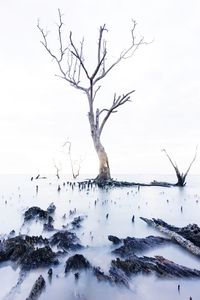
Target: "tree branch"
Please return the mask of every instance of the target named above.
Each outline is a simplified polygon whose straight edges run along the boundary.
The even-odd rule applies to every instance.
[[[82,67],[88,79],[90,80],[90,77],[86,68],[84,64],[83,56],[80,56],[77,49],[76,48],[73,42],[72,37],[72,33],[70,30],[69,40],[70,38],[70,43],[72,47],[73,50],[71,50],[71,53],[79,60],[80,64]],[[84,41],[83,39],[82,44]]]
[[[114,99],[112,104],[110,108],[108,109],[104,109],[99,112],[99,115],[104,112],[106,111],[107,112],[101,123],[101,124],[99,128],[99,134],[101,135],[103,129],[107,121],[111,114],[117,112],[116,109],[117,108],[120,106],[121,106],[127,102],[130,101],[130,95],[136,90],[133,90],[122,96],[118,96],[118,98],[116,98],[116,94],[114,95]]]
[[[184,175],[184,178],[186,178],[193,164],[196,159],[197,155],[198,145],[197,145],[195,150],[195,154],[187,170]]]
[[[129,47],[127,49],[122,51],[120,55],[106,70],[105,65],[105,59],[107,52],[106,45],[104,45],[104,53],[102,59],[100,59],[100,55],[102,46],[102,37],[103,33],[106,29],[105,30],[105,25],[102,27],[100,27],[99,39],[98,48],[98,64],[96,68],[97,72],[96,72],[92,75],[94,79],[98,72],[98,69],[99,71],[101,65],[103,65],[103,69],[101,74],[94,80],[94,85],[100,80],[104,78],[113,68],[121,62],[121,60],[129,58],[133,55],[140,45],[148,43],[144,42],[144,38],[142,37],[139,41],[135,41],[136,39],[134,35],[134,32],[137,24],[134,20],[133,22],[133,26],[131,30],[131,43]]]
[[[65,80],[72,85],[72,86],[85,92],[87,92],[88,89],[84,87],[79,84],[80,80],[81,70],[81,66],[85,72],[87,77],[89,78],[87,71],[84,66],[83,61],[83,41],[81,42],[80,53],[80,55],[78,51],[73,43],[72,39],[72,35],[70,33],[70,43],[67,47],[63,47],[62,28],[63,27],[62,16],[60,10],[58,10],[59,16],[58,32],[59,48],[59,55],[55,54],[50,48],[48,44],[47,35],[48,37],[48,32],[45,32],[43,28],[40,25],[39,20],[37,26],[42,36],[42,40],[41,43],[46,50],[49,54],[56,62],[60,71],[61,75],[56,75],[56,76]],[[65,71],[63,66],[64,62],[64,57],[66,53],[67,57],[67,68]],[[72,47],[74,51],[70,50],[70,46]],[[79,63],[79,65],[77,65],[77,64],[77,59]],[[75,58],[75,62],[74,63],[73,57]],[[76,75],[77,73],[77,79],[76,77],[75,79]]]

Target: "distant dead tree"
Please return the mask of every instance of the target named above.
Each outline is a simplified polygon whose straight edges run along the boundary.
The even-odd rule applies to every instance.
[[[57,165],[54,159],[53,160],[54,166],[56,170],[56,175],[59,180],[60,178],[60,172],[62,169],[62,167],[60,163],[59,162],[59,167],[58,164]]]
[[[73,179],[76,179],[80,174],[81,162],[82,164],[83,158],[82,159],[81,155],[79,160],[74,160],[72,159],[71,148],[71,143],[70,141],[66,141],[63,146],[64,147],[68,146],[67,155],[68,153],[71,168],[71,172],[72,172]]]
[[[165,149],[162,149],[162,152],[164,152],[169,160],[175,171],[177,177],[177,181],[176,185],[182,187],[186,185],[186,178],[193,164],[196,159],[197,155],[197,151],[198,147],[197,145],[196,148],[194,156],[185,173],[181,173],[176,162],[173,162],[171,158]]]
[[[89,108],[88,117],[93,144],[98,156],[99,162],[99,173],[96,180],[102,183],[111,180],[110,168],[107,154],[101,142],[101,136],[106,123],[112,114],[117,112],[117,109],[121,106],[130,101],[131,96],[134,91],[133,89],[121,95],[117,95],[114,92],[114,96],[110,106],[102,108],[95,107],[95,98],[101,87],[100,82],[116,67],[125,59],[132,57],[133,55],[140,45],[145,44],[144,37],[136,38],[135,31],[137,23],[133,20],[133,25],[130,31],[130,36],[131,38],[129,46],[120,53],[118,57],[109,64],[108,61],[109,56],[108,55],[107,43],[104,37],[106,32],[108,31],[105,24],[99,28],[98,41],[96,49],[96,63],[92,72],[89,71],[85,63],[84,51],[84,39],[77,45],[75,44],[71,30],[69,34],[63,33],[64,25],[61,12],[62,11],[58,10],[59,20],[57,26],[58,50],[50,48],[48,37],[48,31],[46,31],[41,27],[39,21],[37,26],[42,36],[42,44],[48,53],[56,63],[58,67],[59,73],[58,77],[64,80],[74,88],[83,92],[87,97]]]

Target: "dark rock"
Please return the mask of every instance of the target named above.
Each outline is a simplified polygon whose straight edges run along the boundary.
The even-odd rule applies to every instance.
[[[118,248],[111,252],[118,255],[119,255],[122,257],[128,257],[134,255],[134,253],[137,253],[143,251],[159,246],[164,245],[167,243],[171,243],[171,241],[169,239],[157,236],[149,236],[145,238],[140,238],[128,237],[125,239],[120,240],[118,241],[123,241],[123,245],[119,248]]]
[[[109,275],[107,275],[98,267],[93,267],[93,273],[99,282],[100,281],[105,281],[112,282],[112,281]]]
[[[49,246],[46,246],[41,248],[35,249],[32,251],[28,253],[25,254],[27,255],[23,257],[20,262],[23,269],[28,270],[37,268],[42,267],[46,267],[50,265],[54,264],[54,265],[59,263],[58,259],[56,257],[56,253],[53,252]]]
[[[44,230],[49,231],[53,231],[54,229],[54,225],[53,227],[54,218],[53,220],[52,216],[48,216],[47,223],[44,223],[43,228]]]
[[[42,244],[47,245],[49,243],[47,238],[43,238],[40,234],[40,236],[31,236],[25,235],[23,236],[25,240],[26,241],[30,244],[35,245],[44,245]]]
[[[43,226],[43,229],[46,231],[54,231],[54,226],[53,225],[49,223],[45,223]]]
[[[48,271],[48,274],[51,278],[53,274],[53,271],[51,267]]]
[[[46,284],[45,285],[45,281],[41,274],[37,280],[36,280],[28,297],[28,298],[25,299],[28,300],[37,300],[41,294],[44,289]]]
[[[49,243],[48,239],[44,238],[41,236],[34,236],[20,235],[22,236],[17,236],[13,238],[9,238],[0,242],[0,262],[6,261],[10,260],[15,262],[20,265],[22,269],[29,270],[35,268],[44,267],[48,266],[52,264],[58,264],[57,254],[53,252],[51,248],[49,247]],[[41,248],[37,248],[35,247],[41,245]]]
[[[108,282],[111,284],[123,285],[124,286],[129,287],[128,278],[122,270],[115,268],[116,269],[112,268],[113,269],[109,271],[109,275],[105,274],[99,267],[93,267],[92,270],[94,275],[97,279],[97,280],[102,282],[103,281]]]
[[[125,272],[118,268],[115,268],[114,265],[111,269],[110,267],[109,273],[112,279],[112,282],[118,285],[122,285],[128,288],[129,288],[129,281],[127,275],[126,276]]]
[[[15,234],[15,230],[11,230],[10,234],[9,232],[9,237],[13,237]]]
[[[127,287],[128,287],[128,279],[125,273],[121,270],[116,268],[115,270],[113,267],[111,271],[110,269],[110,275],[105,274],[99,267],[95,267],[90,264],[90,263],[83,255],[79,254],[75,254],[75,255],[70,257],[66,262],[65,269],[65,273],[67,273],[70,271],[75,271],[80,270],[78,271],[85,270],[89,270],[96,277],[98,281],[105,281],[110,283],[111,284],[121,284]],[[77,279],[78,279],[80,274],[78,272],[74,274],[76,280]]]
[[[78,242],[79,240],[76,235],[76,234],[66,230],[65,230],[55,233],[50,239],[50,244],[54,246],[57,245],[58,248],[60,248],[65,251],[72,250],[72,251],[81,249],[82,247]]]
[[[24,217],[24,221],[28,221],[36,219],[45,220],[49,219],[48,218],[48,212],[36,206],[34,206],[30,208],[25,212]]]
[[[111,268],[110,270],[112,273],[113,267],[121,270],[128,276],[135,275],[139,273],[148,274],[153,273],[160,277],[177,278],[195,278],[200,277],[200,271],[195,269],[191,269],[181,265],[179,265],[171,261],[166,259],[161,256],[149,257],[142,257],[132,256],[131,259],[122,260],[118,258],[116,260],[112,260],[111,264]]]
[[[73,230],[77,229],[81,227],[81,223],[84,219],[84,216],[77,216],[79,217],[75,217],[71,223],[72,227]]]
[[[9,260],[16,261],[16,262],[24,256],[27,252],[32,250],[34,249],[33,245],[28,242],[24,237],[25,236],[16,236],[18,237],[10,238],[1,242],[0,243],[0,262],[6,261]]]
[[[78,270],[87,269],[91,268],[91,266],[89,262],[83,255],[79,254],[76,254],[68,258],[68,260],[66,262],[65,269],[65,273],[66,273],[72,270],[75,271],[73,270]]]
[[[56,255],[49,246],[46,246],[41,248],[35,249],[26,254],[21,260],[21,262],[20,262],[23,269],[28,270],[37,268],[42,267],[46,267],[53,264],[58,264],[59,262],[57,258],[56,259]]]
[[[74,274],[75,280],[78,280],[80,276],[81,275],[77,272],[75,273]]]
[[[48,206],[47,211],[50,215],[51,214],[55,212],[56,208],[55,204],[53,202]]]
[[[121,239],[115,236],[111,235],[109,235],[108,238],[108,240],[112,242],[112,243],[116,245],[122,243],[123,239]]]

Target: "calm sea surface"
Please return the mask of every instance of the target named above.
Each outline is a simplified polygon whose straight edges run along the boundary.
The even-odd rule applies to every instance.
[[[187,186],[183,188],[141,187],[139,191],[136,187],[111,189],[107,191],[96,188],[80,191],[76,187],[73,191],[69,186],[63,185],[69,178],[65,177],[59,180],[54,176],[48,176],[47,179],[30,180],[31,176],[25,175],[0,175],[0,234],[3,239],[13,228],[19,234],[50,236],[54,233],[43,232],[43,225],[39,222],[33,222],[23,226],[23,214],[28,207],[38,206],[45,210],[52,201],[56,206],[54,227],[59,230],[76,216],[87,216],[83,222],[81,228],[75,231],[82,244],[89,247],[81,251],[93,265],[101,267],[106,273],[109,269],[110,263],[114,257],[111,253],[113,247],[107,237],[111,234],[121,238],[132,237],[145,237],[149,235],[161,235],[160,233],[146,225],[139,217],[160,218],[167,222],[178,226],[182,226],[192,223],[197,223],[200,227],[200,176],[188,176]],[[41,269],[29,272],[18,286],[17,282],[20,277],[20,269],[9,262],[0,264],[0,299],[24,300],[29,295],[32,285],[41,273],[46,281],[46,288],[39,299],[44,300],[72,300],[76,299],[93,300],[122,300],[160,300],[180,300],[187,299],[191,296],[193,300],[200,299],[200,280],[170,280],[160,279],[155,276],[136,276],[132,277],[129,290],[121,287],[111,286],[107,283],[100,283],[88,272],[82,272],[79,282],[74,282],[74,274],[64,275],[64,266],[69,254],[61,260],[61,264],[54,269],[52,281],[49,282],[47,274],[48,269]],[[169,245],[140,253],[147,256],[161,255],[177,263],[200,270],[200,260],[190,254],[179,246]],[[155,180],[176,182],[175,176],[153,175],[120,175],[113,178],[138,182],[149,182]],[[69,211],[76,208],[76,214],[69,217]],[[130,222],[134,213],[135,223]],[[58,184],[61,188],[61,192],[57,192]],[[178,292],[177,284],[180,284],[180,292]],[[61,218],[66,213],[67,219]],[[110,218],[105,218],[108,213]],[[35,189],[38,185],[38,193]]]

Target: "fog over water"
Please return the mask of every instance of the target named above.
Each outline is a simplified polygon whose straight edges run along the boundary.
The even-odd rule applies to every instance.
[[[61,185],[68,178],[64,177],[59,180],[54,176],[49,176],[45,179],[31,181],[28,175],[20,176],[8,175],[0,177],[0,204],[1,208],[0,215],[0,231],[3,239],[13,228],[16,232],[16,236],[19,232],[30,235],[42,235],[48,237],[54,233],[43,231],[42,223],[33,221],[23,226],[23,214],[28,207],[38,206],[45,210],[52,201],[56,206],[54,227],[59,230],[76,216],[87,216],[83,222],[81,227],[75,231],[81,242],[86,248],[76,253],[81,253],[95,266],[100,266],[104,271],[108,272],[111,260],[116,257],[110,252],[115,248],[108,239],[108,235],[115,235],[121,238],[132,237],[145,237],[151,235],[161,235],[159,232],[148,226],[138,217],[142,216],[149,218],[160,218],[173,225],[182,226],[192,223],[200,224],[199,218],[200,212],[200,195],[199,188],[200,176],[189,176],[187,186],[183,188],[141,187],[139,191],[137,187],[125,188],[117,188],[106,190],[96,189],[79,191],[76,186],[73,190],[68,186]],[[23,281],[19,286],[12,289],[17,283],[20,271],[16,265],[9,263],[0,264],[0,299],[11,299],[22,300],[27,297],[35,280],[42,273],[46,281],[46,287],[39,299],[44,300],[63,299],[71,300],[76,299],[99,300],[103,298],[107,300],[115,299],[124,299],[151,300],[160,299],[161,294],[163,300],[172,299],[189,299],[189,295],[194,299],[198,299],[200,291],[200,280],[167,279],[160,279],[155,276],[133,276],[130,282],[130,289],[109,284],[97,281],[90,271],[83,271],[78,282],[74,280],[73,272],[66,276],[64,272],[65,262],[72,252],[61,259],[61,263],[53,269],[53,276],[50,283],[47,274],[48,268],[28,272]],[[167,245],[161,247],[153,248],[140,254],[148,256],[161,255],[170,260],[188,267],[200,269],[199,259],[190,254],[177,245]],[[142,176],[136,175],[123,178],[129,180],[149,182],[154,176]],[[159,175],[159,178],[173,182],[176,178]],[[78,209],[75,215],[69,217],[69,210]],[[56,191],[59,183],[61,187],[61,192]],[[130,222],[134,213],[135,223]],[[181,287],[179,295],[177,287],[179,283]],[[61,217],[66,213],[66,221]],[[36,193],[36,185],[38,185],[38,193]],[[108,213],[110,218],[105,218]]]

